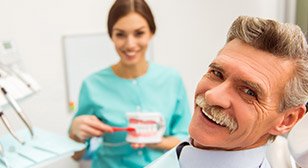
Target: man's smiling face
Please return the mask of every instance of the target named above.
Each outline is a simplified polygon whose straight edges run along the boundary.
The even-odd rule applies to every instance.
[[[195,95],[195,106],[194,113],[189,130],[192,139],[195,146],[201,148],[211,148],[227,150],[235,150],[246,149],[260,146],[266,143],[270,135],[274,135],[279,134],[275,128],[283,119],[283,113],[278,112],[285,85],[292,76],[294,69],[293,62],[276,57],[269,53],[256,49],[237,39],[234,39],[225,45],[211,64],[208,71],[200,81],[197,87]]]

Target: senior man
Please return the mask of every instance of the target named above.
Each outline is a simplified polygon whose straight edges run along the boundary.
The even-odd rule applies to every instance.
[[[270,166],[266,158],[266,147],[269,142],[274,140],[277,135],[286,134],[302,118],[306,111],[305,105],[308,99],[308,59],[307,42],[300,28],[291,24],[285,24],[271,20],[245,16],[240,16],[233,23],[229,31],[226,44],[219,52],[198,84],[195,94],[195,105],[193,117],[189,127],[190,139],[171,150],[148,166],[148,168],[160,167],[185,168],[196,168],[200,167],[211,168],[269,168]]]

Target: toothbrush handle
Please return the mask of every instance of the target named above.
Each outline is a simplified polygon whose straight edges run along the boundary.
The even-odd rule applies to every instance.
[[[124,128],[120,127],[112,127],[112,128],[114,132],[125,131],[130,132],[131,131],[135,131],[135,128],[129,127]]]

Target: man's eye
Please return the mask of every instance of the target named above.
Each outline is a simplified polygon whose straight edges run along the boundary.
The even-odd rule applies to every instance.
[[[221,72],[215,70],[211,70],[212,75],[213,74],[220,79],[223,79],[223,76]]]
[[[257,97],[257,94],[253,91],[250,89],[246,88],[245,90],[244,88],[244,92],[248,95],[253,97]]]

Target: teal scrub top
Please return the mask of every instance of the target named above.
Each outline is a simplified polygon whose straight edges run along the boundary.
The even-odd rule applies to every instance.
[[[166,130],[163,136],[174,136],[182,140],[186,139],[188,135],[188,125],[191,118],[191,114],[189,108],[189,104],[183,82],[180,76],[175,70],[153,63],[149,63],[149,67],[145,75],[134,79],[126,79],[118,77],[113,71],[111,67],[106,68],[91,75],[84,80],[80,91],[78,111],[75,116],[86,115],[95,115],[103,122],[109,125],[117,127],[126,127],[128,123],[126,116],[127,112],[160,112],[164,118],[166,126]],[[93,155],[92,162],[92,168],[135,168],[144,167],[148,164],[162,155],[166,151],[160,150],[156,150],[148,148],[134,149],[125,140],[127,132],[116,132],[114,133],[106,133],[102,138],[102,142]]]

